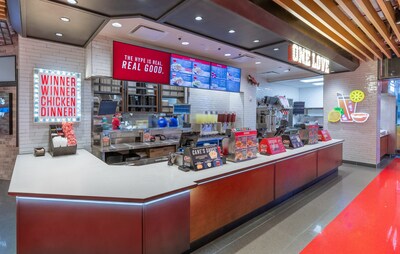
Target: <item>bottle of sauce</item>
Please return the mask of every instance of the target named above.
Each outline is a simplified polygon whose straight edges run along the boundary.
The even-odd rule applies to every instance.
[[[232,114],[231,113],[227,113],[227,121],[226,122],[230,123],[232,120]]]
[[[236,113],[234,112],[232,112],[231,117],[231,122],[234,123],[235,123],[236,119]]]

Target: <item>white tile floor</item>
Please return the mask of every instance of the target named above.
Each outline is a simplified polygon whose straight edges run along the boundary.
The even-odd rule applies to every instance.
[[[380,171],[383,166],[376,169],[367,167],[345,164],[339,168],[339,176],[327,178],[263,214],[254,218],[194,252],[195,254],[216,253],[222,254],[227,253],[250,253],[254,254],[281,253],[298,253],[318,234],[318,230],[322,229],[345,208]],[[7,195],[9,181],[0,180],[0,254],[16,254],[15,230],[15,199]],[[391,161],[386,158],[385,163]]]

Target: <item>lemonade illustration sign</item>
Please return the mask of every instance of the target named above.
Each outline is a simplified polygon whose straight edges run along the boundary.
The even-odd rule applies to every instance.
[[[351,122],[359,123],[363,123],[367,121],[369,117],[369,114],[364,112],[357,112],[357,104],[361,102],[365,99],[365,93],[360,90],[354,90],[348,95],[343,95],[343,93],[337,93],[337,98],[338,106],[329,112],[328,117],[328,121],[333,123],[338,122],[342,122],[353,123]]]

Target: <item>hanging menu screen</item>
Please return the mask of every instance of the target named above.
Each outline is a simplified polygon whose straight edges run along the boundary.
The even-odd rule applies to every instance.
[[[171,56],[171,72],[170,85],[196,88],[209,89],[210,85],[210,62],[205,61],[179,55],[173,54]]]
[[[226,88],[227,82],[227,66],[225,65],[215,63],[211,63],[211,85],[210,89],[213,90],[227,91],[227,86]]]
[[[227,76],[226,91],[233,92],[240,92],[240,87],[241,73],[241,69],[229,66],[227,66]]]

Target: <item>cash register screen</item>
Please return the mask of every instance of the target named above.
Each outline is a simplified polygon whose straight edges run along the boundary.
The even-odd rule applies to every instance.
[[[179,146],[180,148],[185,147],[196,147],[196,146],[199,136],[200,133],[198,132],[185,132],[187,133],[182,133],[179,143]]]

